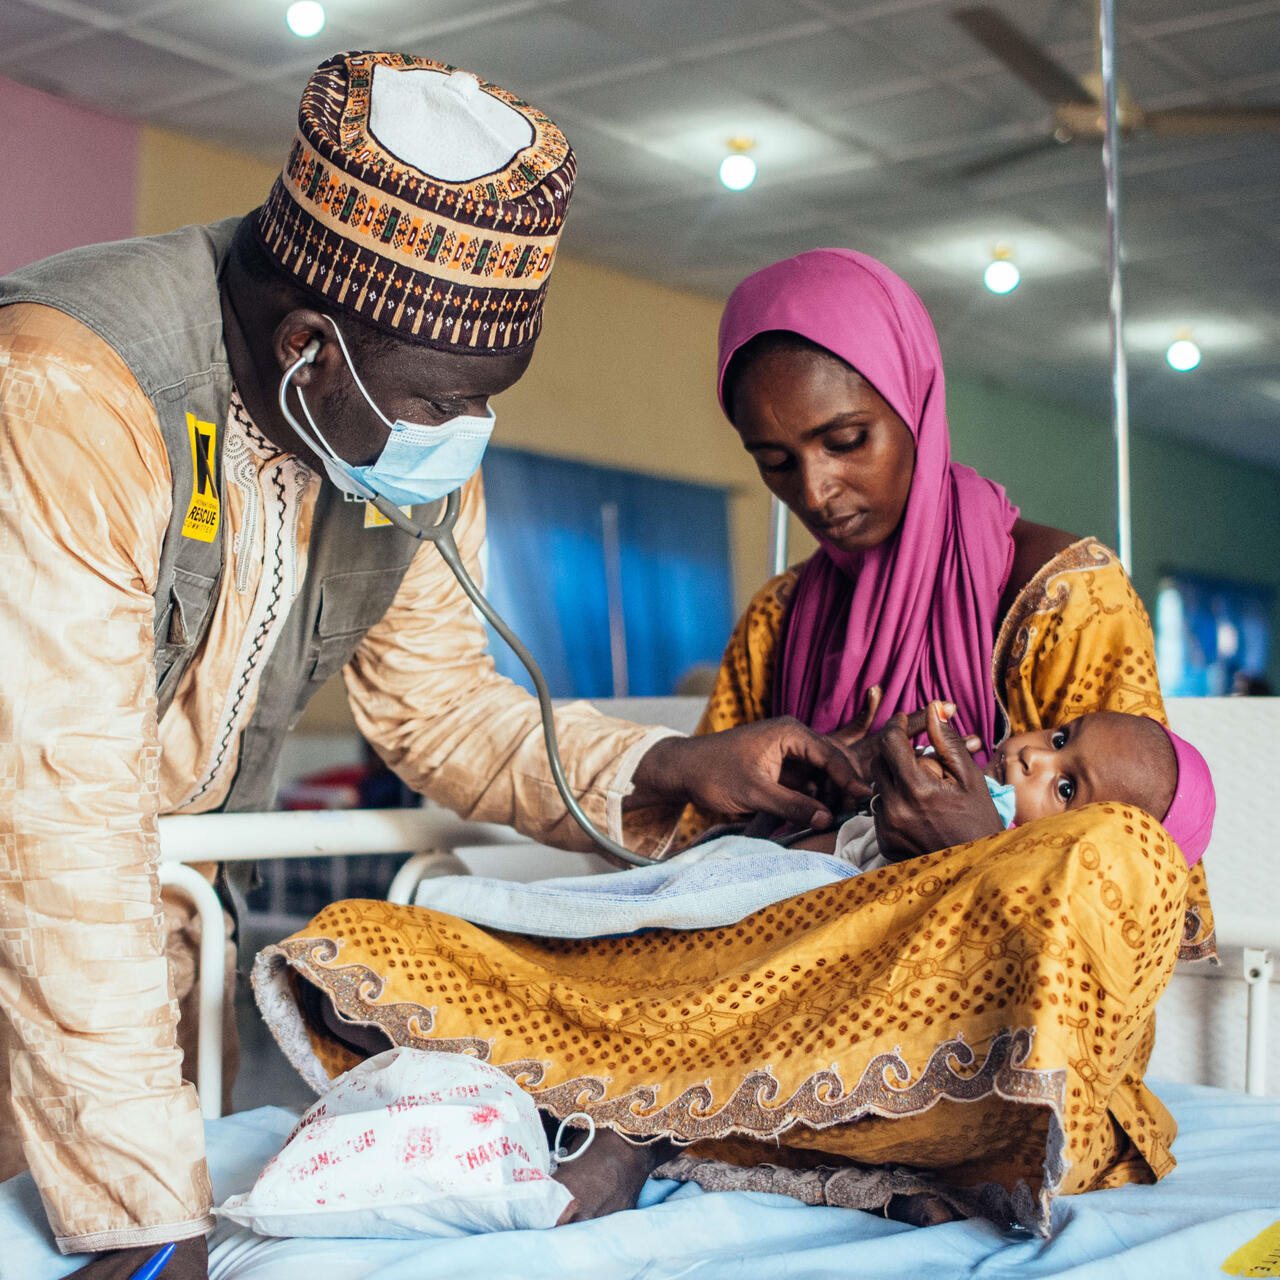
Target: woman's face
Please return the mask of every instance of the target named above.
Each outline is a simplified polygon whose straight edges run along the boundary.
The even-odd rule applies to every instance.
[[[814,536],[846,552],[861,552],[883,543],[899,526],[909,495],[915,463],[915,441],[905,423],[870,384],[842,360],[819,350],[785,348],[761,351],[743,370],[733,390],[733,423],[768,488],[797,515]]]

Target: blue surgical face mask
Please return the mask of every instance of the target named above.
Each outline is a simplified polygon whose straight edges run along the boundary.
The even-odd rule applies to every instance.
[[[461,487],[478,470],[496,421],[491,408],[484,417],[462,414],[436,427],[388,419],[369,395],[353,365],[346,343],[333,319],[328,316],[356,387],[377,416],[386,424],[391,434],[374,464],[358,467],[341,458],[328,444],[313,417],[300,388],[296,392],[311,431],[304,429],[286,405],[287,386],[300,368],[314,360],[318,345],[305,349],[301,357],[285,372],[279,388],[279,405],[288,424],[317,453],[331,482],[350,497],[370,500],[380,495],[399,507],[433,502]]]

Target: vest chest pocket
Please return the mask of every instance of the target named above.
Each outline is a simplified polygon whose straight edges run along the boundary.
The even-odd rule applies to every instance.
[[[351,658],[366,632],[380,621],[392,604],[408,565],[365,571],[331,575],[322,583],[321,604],[315,635],[314,658],[309,678],[312,683],[321,683],[343,667]]]
[[[197,643],[202,635],[217,585],[217,579],[195,574],[177,567],[171,585],[167,607],[158,615],[155,626],[155,660],[159,714],[163,715],[171,700],[177,684]]]

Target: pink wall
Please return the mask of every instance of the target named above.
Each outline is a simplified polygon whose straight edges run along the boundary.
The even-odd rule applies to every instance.
[[[139,133],[139,125],[0,78],[0,274],[26,263],[81,244],[128,237],[134,234]]]

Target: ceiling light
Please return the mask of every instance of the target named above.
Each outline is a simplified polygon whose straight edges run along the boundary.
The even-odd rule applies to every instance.
[[[723,159],[719,168],[719,178],[723,185],[731,191],[742,191],[751,186],[757,174],[757,164],[748,153],[753,147],[755,140],[748,138],[736,137],[728,140],[729,154]]]
[[[1001,295],[1009,293],[1016,288],[1020,281],[1020,271],[1011,259],[1011,250],[1006,246],[1000,245],[994,250],[992,262],[986,267],[983,279],[988,290]]]
[[[322,30],[325,22],[325,14],[323,6],[315,0],[296,0],[288,9],[285,16],[286,24],[295,35],[306,38],[314,36]]]
[[[1182,331],[1175,341],[1171,343],[1166,352],[1166,361],[1174,371],[1184,372],[1194,370],[1201,362],[1201,352],[1197,345],[1191,340],[1188,332]]]

